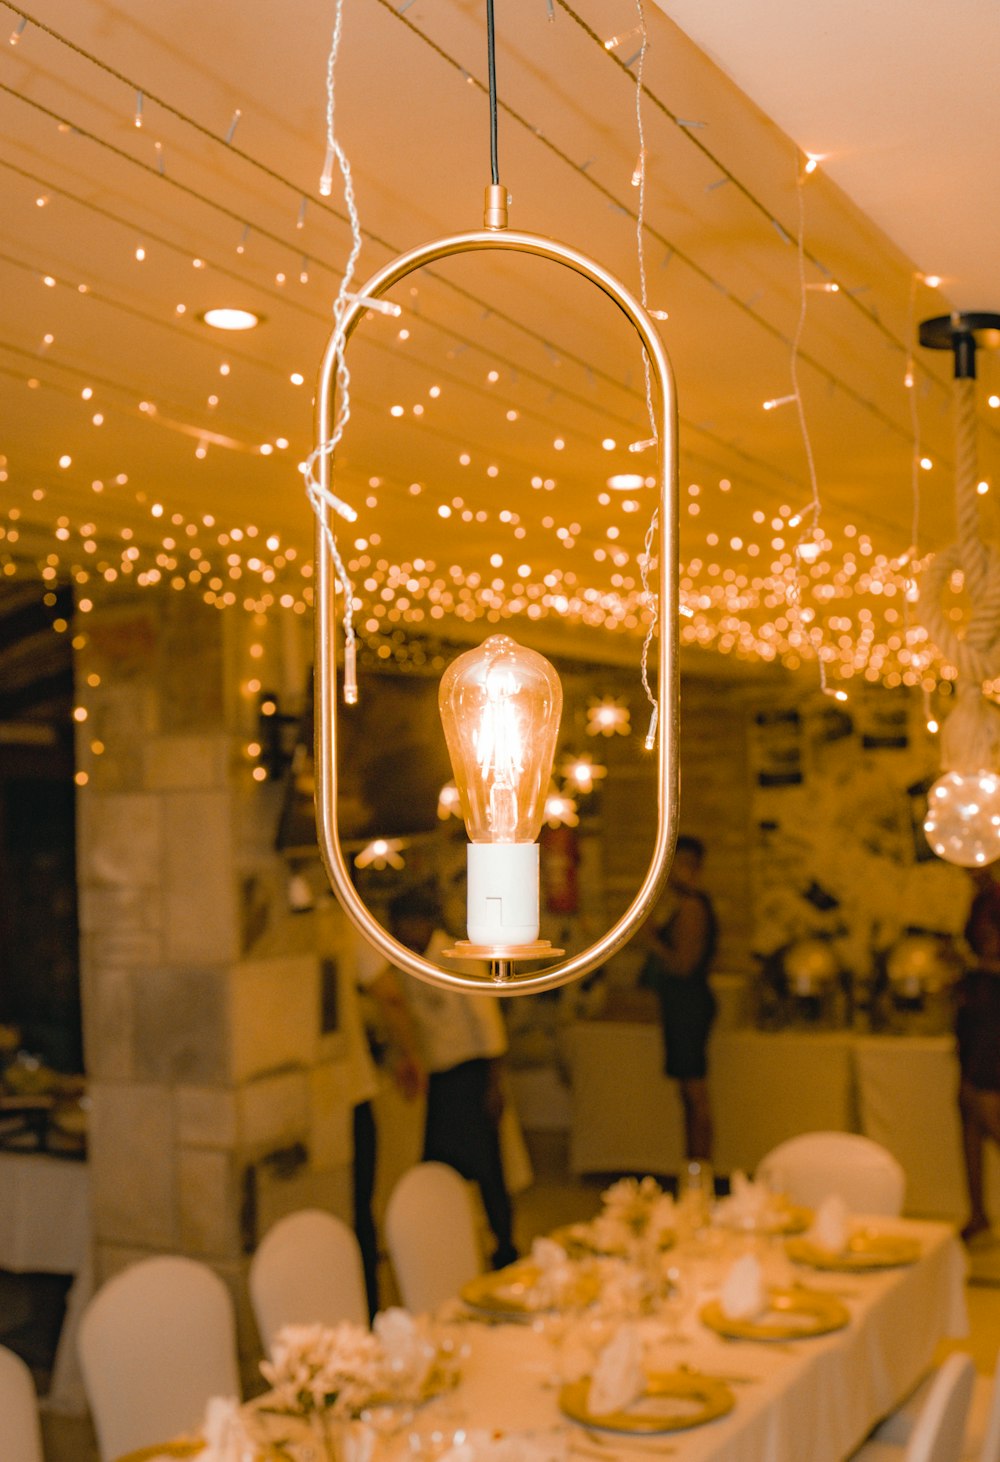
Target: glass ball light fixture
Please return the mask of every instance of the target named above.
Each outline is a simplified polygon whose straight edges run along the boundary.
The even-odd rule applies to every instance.
[[[930,846],[940,858],[964,867],[984,867],[1000,858],[1000,774],[987,771],[967,773],[948,771],[932,785],[928,793],[927,813],[923,825]]]

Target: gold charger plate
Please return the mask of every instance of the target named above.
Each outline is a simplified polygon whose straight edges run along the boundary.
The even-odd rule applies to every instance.
[[[526,1317],[558,1308],[557,1303],[539,1294],[537,1288],[541,1275],[539,1268],[529,1260],[523,1260],[496,1271],[478,1276],[461,1288],[460,1295],[466,1305],[483,1313],[498,1317]],[[580,1274],[569,1296],[564,1296],[562,1302],[580,1306],[590,1305],[597,1297],[599,1286],[595,1275]]]
[[[588,1410],[587,1403],[590,1386],[590,1377],[565,1385],[560,1392],[559,1403],[564,1416],[590,1427],[636,1435],[652,1435],[700,1426],[727,1414],[736,1405],[733,1393],[720,1379],[689,1371],[648,1374],[644,1394],[629,1407],[601,1416]]]
[[[785,1245],[787,1256],[795,1262],[806,1264],[820,1270],[852,1272],[904,1266],[915,1263],[921,1256],[922,1248],[918,1240],[903,1236],[884,1233],[860,1231],[851,1236],[844,1250],[838,1252],[826,1249],[804,1237],[789,1238]]]
[[[624,1245],[601,1245],[594,1239],[590,1223],[577,1223],[559,1227],[552,1231],[550,1237],[570,1252],[574,1251],[600,1257],[622,1257],[628,1252]],[[676,1236],[673,1231],[667,1230],[661,1233],[659,1240],[659,1249],[664,1252],[676,1244]]]
[[[205,1443],[199,1439],[186,1439],[144,1448],[129,1453],[119,1458],[117,1462],[159,1462],[159,1459],[184,1459],[193,1458],[204,1449]]]
[[[795,1235],[805,1232],[812,1224],[814,1217],[813,1209],[790,1204],[765,1217],[764,1231],[773,1234]]]
[[[771,1290],[768,1295],[768,1309],[756,1319],[733,1319],[726,1316],[720,1301],[712,1301],[701,1310],[700,1318],[707,1327],[728,1338],[781,1341],[822,1335],[845,1327],[850,1322],[850,1313],[839,1299],[829,1294],[802,1288],[790,1290]]]

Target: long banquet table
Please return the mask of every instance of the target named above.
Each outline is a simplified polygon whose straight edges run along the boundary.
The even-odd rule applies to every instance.
[[[918,1239],[922,1256],[912,1265],[863,1273],[822,1273],[800,1270],[800,1283],[837,1294],[851,1313],[848,1326],[823,1336],[785,1341],[724,1340],[698,1321],[699,1298],[680,1324],[665,1330],[656,1313],[638,1322],[648,1343],[645,1364],[648,1371],[685,1367],[730,1381],[736,1404],[728,1414],[698,1427],[645,1438],[580,1427],[560,1414],[558,1381],[559,1351],[544,1324],[477,1322],[469,1312],[444,1321],[461,1343],[461,1377],[457,1389],[429,1402],[384,1445],[379,1457],[396,1462],[415,1456],[437,1456],[450,1442],[467,1438],[472,1446],[461,1455],[476,1458],[476,1440],[506,1438],[514,1449],[502,1454],[542,1462],[577,1462],[584,1458],[622,1459],[666,1452],[683,1462],[840,1462],[928,1371],[939,1340],[967,1334],[964,1254],[951,1226],[927,1221],[870,1219],[870,1227]],[[742,1241],[716,1237],[680,1245],[669,1254],[690,1277],[700,1270],[705,1299]],[[191,1455],[198,1444],[186,1441],[145,1448],[122,1462],[153,1462]],[[435,1440],[428,1451],[419,1442],[420,1433]]]
[[[698,1324],[685,1342],[663,1342],[647,1359],[648,1369],[685,1365],[714,1374],[741,1378],[733,1387],[737,1405],[727,1416],[700,1427],[669,1434],[670,1449],[680,1462],[819,1462],[841,1462],[928,1371],[939,1339],[967,1334],[964,1288],[965,1257],[951,1227],[932,1222],[879,1220],[880,1226],[921,1239],[923,1256],[911,1267],[859,1274],[802,1274],[801,1283],[838,1293],[852,1314],[850,1326],[829,1335],[779,1344],[760,1341],[725,1341]],[[523,1325],[463,1326],[471,1341],[456,1402],[466,1427],[508,1432],[570,1427],[570,1436],[587,1437],[560,1416],[557,1391],[550,1381],[555,1357],[545,1336]],[[603,1433],[600,1453],[626,1457],[642,1448],[633,1438],[616,1447],[614,1434]]]

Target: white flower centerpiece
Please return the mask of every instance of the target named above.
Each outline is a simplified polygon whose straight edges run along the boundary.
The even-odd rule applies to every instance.
[[[672,1195],[666,1192],[654,1178],[647,1176],[640,1179],[627,1177],[614,1182],[602,1195],[603,1210],[592,1223],[595,1238],[607,1251],[634,1254],[639,1246],[668,1246],[672,1239],[677,1219],[676,1206]]]
[[[333,1328],[319,1324],[283,1327],[274,1338],[271,1359],[261,1362],[261,1370],[272,1389],[256,1408],[259,1417],[284,1418],[291,1426],[281,1429],[288,1433],[275,1438],[271,1422],[267,1446],[270,1457],[306,1462],[321,1458],[326,1462],[340,1462],[348,1450],[344,1444],[351,1433],[351,1423],[368,1417],[374,1408],[414,1406],[453,1384],[458,1377],[444,1365],[425,1321],[397,1308],[376,1316],[373,1332],[345,1321]],[[306,1432],[307,1442],[297,1442],[294,1434]]]

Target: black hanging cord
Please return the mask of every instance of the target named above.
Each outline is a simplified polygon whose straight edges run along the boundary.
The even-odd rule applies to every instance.
[[[491,180],[494,185],[499,185],[497,108],[493,0],[486,0],[488,77],[490,116],[490,136]]]

